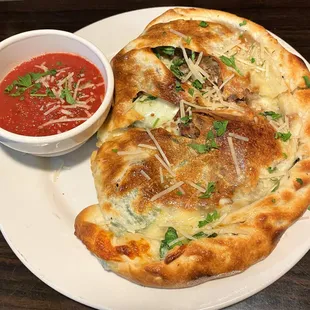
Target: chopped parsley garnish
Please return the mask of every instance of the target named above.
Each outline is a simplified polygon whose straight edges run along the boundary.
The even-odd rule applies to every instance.
[[[247,24],[247,21],[245,20],[242,21],[244,22],[239,23],[239,26],[243,26]]]
[[[192,39],[189,35],[185,40],[185,42],[189,45],[191,42]]]
[[[57,66],[61,66],[62,64],[62,62],[58,61],[56,63]]]
[[[271,182],[272,180],[275,184],[275,186],[271,191],[271,192],[275,192],[279,187],[280,183],[280,179],[275,178],[271,178]]]
[[[158,123],[160,119],[161,118],[157,118],[154,122],[152,126],[152,128],[155,128]]]
[[[161,47],[159,48],[161,52],[162,52],[167,55],[172,56],[173,56],[175,52],[175,48],[171,46],[166,46],[168,47]]]
[[[217,233],[213,233],[209,235],[201,231],[202,232],[199,232],[193,235],[194,238],[198,239],[206,237],[209,238],[214,238],[218,236],[218,234]]]
[[[193,50],[191,56],[192,61],[196,60],[195,59],[195,52]]]
[[[35,73],[31,72],[26,74],[26,75],[18,77],[18,79],[13,81],[12,83],[5,88],[4,92],[9,95],[13,97],[17,97],[23,95],[24,92],[28,89],[32,87],[33,87],[37,90],[31,94],[33,94],[39,89],[38,84],[41,84],[39,83],[33,83],[37,80],[42,77],[49,75],[55,75],[57,71],[54,69],[47,71],[43,73]],[[13,93],[10,92],[16,87],[16,91]]]
[[[266,117],[268,116],[272,118],[272,120],[276,120],[282,117],[282,114],[276,113],[273,111],[266,111],[262,113],[259,114]]]
[[[307,88],[310,88],[310,80],[308,76],[303,76],[303,78],[305,82]]]
[[[301,185],[303,185],[303,180],[300,178],[296,178],[296,181]]]
[[[156,96],[148,95],[146,99],[143,101],[150,101],[155,100],[158,98]]]
[[[310,206],[309,204],[308,209],[310,212]]]
[[[255,58],[253,56],[250,60],[251,63],[255,63]]]
[[[182,245],[182,243],[181,241],[177,242],[170,246],[169,247],[169,243],[170,243],[178,238],[178,235],[176,230],[172,227],[168,227],[167,231],[165,234],[164,240],[161,241],[160,248],[159,253],[160,251],[160,258],[161,258],[165,257],[168,251],[174,247],[178,245]]]
[[[176,81],[176,87],[175,88],[177,92],[184,91],[184,89],[182,87],[180,82],[178,81]]]
[[[181,72],[178,66],[172,64],[170,67],[170,71],[178,78],[180,78],[184,75],[183,72]]]
[[[188,92],[192,97],[194,94],[195,90],[193,88],[190,88],[189,87]]]
[[[41,83],[35,83],[32,88],[30,92],[30,94],[35,94],[41,87]]]
[[[227,57],[223,55],[221,57],[220,55],[220,60],[227,66],[233,68],[239,75],[243,76],[243,75],[237,67],[235,63],[235,59],[233,54],[231,57]]]
[[[200,27],[205,28],[208,26],[208,23],[204,21],[201,21],[199,24]]]
[[[178,196],[182,196],[184,194],[182,192],[178,190],[176,193]]]
[[[184,64],[186,62],[182,59],[177,57],[178,58],[174,58],[172,62],[172,64],[176,66],[180,66]]]
[[[274,203],[276,203],[276,199],[273,198],[272,201]]]
[[[212,212],[207,214],[206,218],[203,220],[198,222],[198,226],[199,228],[203,227],[208,224],[220,218],[220,214],[216,210]]]
[[[213,122],[213,126],[216,131],[218,137],[221,136],[223,136],[226,131],[227,125],[228,125],[228,121],[226,120],[222,121],[215,121]]]
[[[55,98],[55,95],[50,88],[47,88],[46,91],[47,96],[53,98]]]
[[[209,130],[206,137],[206,145],[208,149],[208,151],[209,151],[214,148],[217,149],[218,147],[218,146],[215,140],[213,131],[211,130]]]
[[[215,182],[208,182],[207,188],[205,192],[206,193],[204,193],[200,196],[199,197],[199,198],[206,199],[210,198],[213,192],[214,194],[215,190]],[[198,226],[201,227],[203,226]],[[209,214],[208,215],[209,217]]]
[[[192,116],[190,115],[186,115],[188,116],[181,117],[180,119],[182,123],[186,125],[192,120]]]
[[[284,142],[288,141],[291,137],[291,133],[289,132],[285,133],[277,132],[275,134],[275,139],[280,139]]]
[[[268,167],[267,169],[270,174],[274,172],[276,169],[277,171],[277,167]]]
[[[71,104],[75,104],[76,103],[74,99],[71,94],[70,90],[68,88],[68,83],[66,80],[66,84],[65,87],[62,91],[60,97],[60,98],[65,99],[67,103]]]
[[[117,153],[118,151],[118,149],[112,149],[112,152]]]
[[[192,86],[199,90],[203,89],[202,88],[202,83],[198,80],[196,79],[193,83],[192,81]]]
[[[286,160],[288,157],[289,156],[285,153],[282,153],[283,156]]]
[[[204,144],[191,143],[190,145],[189,143],[189,147],[190,147],[196,151],[201,154],[208,152],[208,149],[206,145]]]

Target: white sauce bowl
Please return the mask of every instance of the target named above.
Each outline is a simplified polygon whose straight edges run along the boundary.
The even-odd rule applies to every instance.
[[[37,137],[19,135],[0,128],[0,142],[8,147],[18,151],[35,155],[49,157],[63,155],[76,149],[88,140],[99,128],[107,117],[110,108],[113,95],[114,85],[114,79],[113,72],[108,60],[99,49],[89,42],[69,32],[54,30],[36,30],[18,34],[0,42],[0,81],[13,69],[18,65],[34,57],[49,53],[70,53],[80,55],[95,65],[101,73],[104,79],[106,91],[104,99],[98,109],[90,118],[80,125],[68,131],[56,135]]]

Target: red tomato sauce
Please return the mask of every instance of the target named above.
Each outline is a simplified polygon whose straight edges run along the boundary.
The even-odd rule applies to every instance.
[[[101,104],[105,94],[105,87],[103,78],[98,68],[87,60],[77,55],[64,53],[51,53],[36,57],[21,64],[12,70],[0,83],[0,127],[6,130],[17,134],[29,136],[45,136],[58,134],[69,130],[81,124],[94,114]]]

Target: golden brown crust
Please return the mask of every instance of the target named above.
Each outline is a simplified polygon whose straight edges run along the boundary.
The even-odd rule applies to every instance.
[[[213,46],[232,36],[238,31],[245,31],[247,36],[258,43],[262,49],[266,47],[270,57],[275,63],[283,85],[276,91],[260,88],[260,82],[250,83],[255,77],[249,74],[238,75],[224,87],[223,95],[226,99],[232,94],[239,98],[245,98],[248,91],[260,93],[269,98],[270,106],[275,98],[279,101],[279,111],[286,115],[285,122],[291,126],[293,143],[288,144],[275,138],[276,126],[243,101],[237,110],[230,109],[214,110],[198,109],[193,112],[193,124],[200,131],[197,139],[176,136],[161,128],[151,131],[169,159],[175,178],[170,178],[168,172],[164,170],[165,183],[161,183],[159,172],[160,162],[155,158],[156,150],[139,148],[138,143],[154,145],[148,134],[143,129],[131,128],[105,141],[98,151],[94,152],[91,159],[99,203],[84,210],[76,218],[75,233],[92,253],[105,261],[111,270],[130,280],[143,285],[161,288],[178,288],[196,285],[214,278],[241,272],[270,254],[286,229],[302,216],[310,202],[310,134],[309,105],[310,89],[306,89],[304,75],[310,76],[305,64],[296,56],[287,51],[262,27],[248,20],[244,26],[238,26],[246,19],[227,13],[213,10],[177,8],[168,11],[151,22],[140,36],[120,51],[113,61],[116,84],[115,102],[110,120],[103,131],[110,131],[128,126],[143,117],[133,109],[133,99],[141,92],[159,97],[177,105],[181,99],[193,102],[187,91],[189,87],[183,84],[185,91],[175,91],[176,79],[167,67],[155,56],[152,49],[161,46],[179,46],[181,40],[168,29],[174,29],[193,37],[189,43],[183,42],[185,48],[211,56],[218,64],[223,82],[233,72],[219,60],[219,55],[215,55]],[[199,211],[205,214],[216,206],[221,212],[220,199],[248,199],[248,203],[240,208],[235,207],[223,218],[218,226],[219,234],[214,238],[200,238],[170,249],[164,259],[159,258],[159,247],[165,231],[163,230],[159,241],[147,236],[144,230],[153,225],[163,212],[169,212],[177,209],[189,215]],[[195,189],[186,183],[181,186],[187,195],[180,196],[174,191],[151,202],[153,196],[179,180],[198,182],[204,181],[204,188],[211,179],[217,184],[217,191],[207,200],[199,198]],[[198,154],[188,146],[191,142],[204,143],[207,132],[212,128],[214,120],[229,120],[226,134],[216,139],[220,149],[204,154]],[[261,176],[266,177],[266,168],[275,163],[283,164],[283,156],[288,156],[286,174],[281,180],[274,178],[279,185],[267,190],[266,196],[255,196]],[[234,143],[241,171],[241,178],[237,175],[228,144],[228,132],[250,138],[248,142],[235,139]],[[120,155],[111,149],[122,151],[145,151],[138,156]],[[198,97],[193,103],[201,106],[205,105],[204,98]],[[210,25],[206,28],[197,26],[199,21],[207,21]],[[148,182],[141,173],[141,169],[152,178]],[[221,229],[229,232],[220,233]]]

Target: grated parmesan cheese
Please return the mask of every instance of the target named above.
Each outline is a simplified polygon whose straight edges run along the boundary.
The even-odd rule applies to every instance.
[[[146,148],[154,150],[158,150],[157,149],[156,147],[145,144],[138,144],[138,147]]]
[[[153,196],[150,200],[151,202],[156,200],[169,193],[181,186],[181,185],[185,183],[183,181],[179,181],[181,182],[178,182],[170,187],[159,193]]]
[[[249,140],[249,138],[243,136],[233,133],[228,133],[229,136],[235,138],[239,140],[248,142]]]
[[[232,157],[235,167],[236,172],[239,177],[241,174],[240,167],[238,165],[236,154],[234,147],[233,140],[232,142],[232,137],[227,137],[228,142],[230,150]]]
[[[203,193],[207,190],[202,187],[198,185],[191,181],[186,181],[184,182],[196,189]]]
[[[152,140],[165,161],[169,167],[171,166],[169,161],[166,156],[159,144],[151,132],[147,127],[146,130],[146,131]]]
[[[165,162],[156,154],[155,157],[162,165],[174,178],[176,176],[174,172],[171,170],[169,166],[167,166]]]
[[[150,176],[143,170],[140,171],[143,176],[148,180],[151,180]]]

